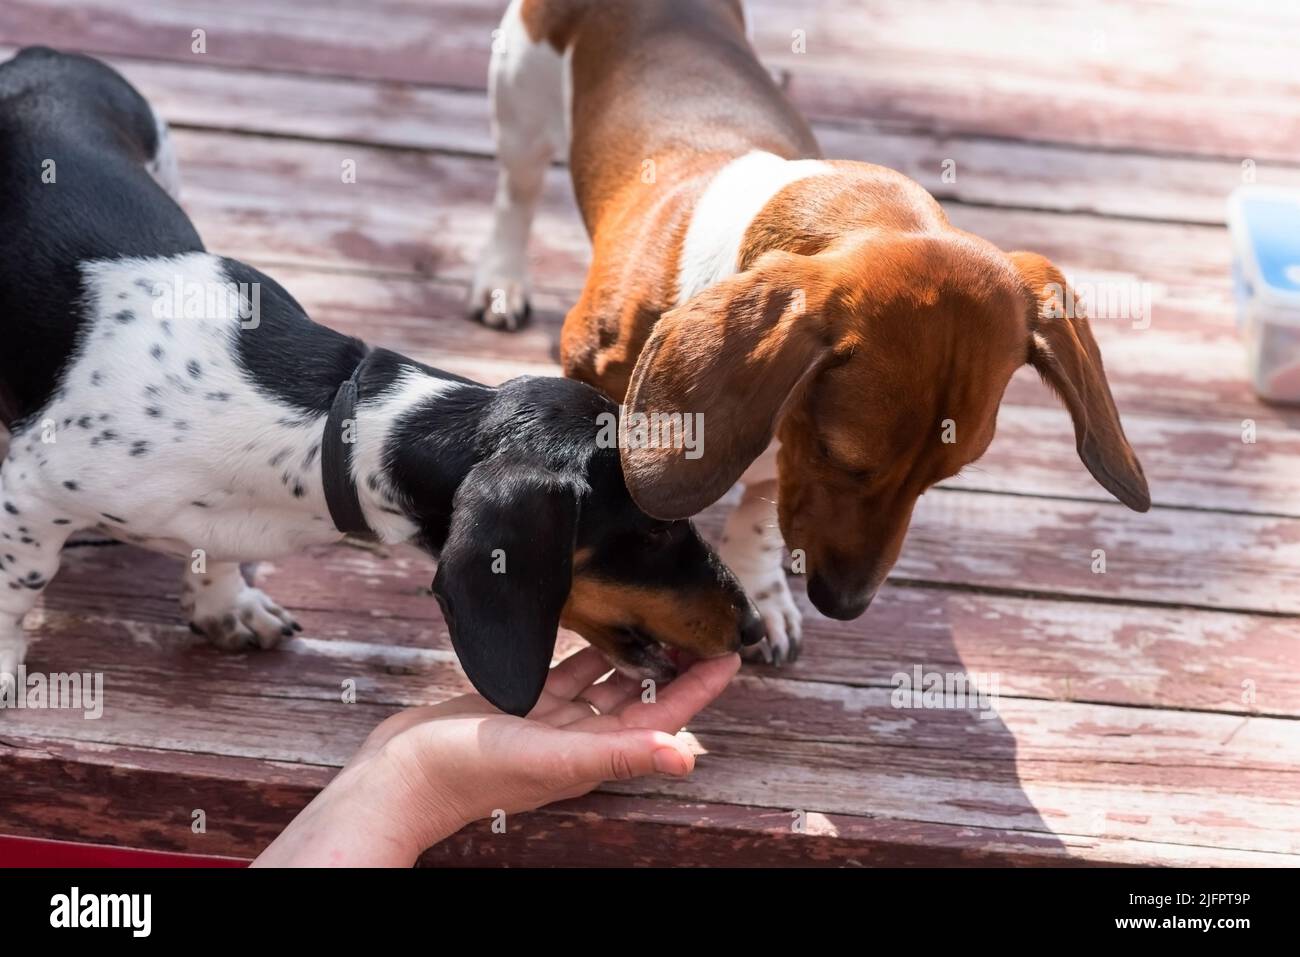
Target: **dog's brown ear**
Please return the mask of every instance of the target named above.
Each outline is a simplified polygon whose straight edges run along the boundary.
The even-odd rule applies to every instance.
[[[621,459],[629,492],[647,514],[664,520],[692,516],[719,499],[771,442],[784,405],[828,353],[832,339],[825,307],[831,293],[824,268],[812,257],[775,252],[764,255],[748,270],[720,282],[660,318],[639,357],[627,392],[622,423]],[[688,415],[697,426],[692,449],[664,439]]]
[[[1105,374],[1101,356],[1083,311],[1061,272],[1047,259],[1034,253],[1016,252],[1009,255],[1027,287],[1030,336],[1028,361],[1061,398],[1072,417],[1079,456],[1094,478],[1121,502],[1135,511],[1144,512],[1151,506],[1150,493],[1141,465],[1126,437]]]

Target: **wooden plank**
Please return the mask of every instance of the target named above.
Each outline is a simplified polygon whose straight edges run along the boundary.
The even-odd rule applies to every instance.
[[[1127,435],[1139,454],[1157,504],[1196,509],[1213,509],[1300,517],[1300,496],[1296,495],[1295,476],[1300,475],[1300,437],[1288,423],[1290,417],[1269,415],[1265,422],[1256,421],[1255,442],[1244,442],[1243,420],[1209,408],[1203,417],[1151,415],[1126,410],[1123,419]],[[996,439],[984,457],[966,473],[942,486],[946,488],[1069,497],[1104,502],[1112,501],[1077,460],[1072,424],[1062,408],[1027,406],[1021,394],[1047,391],[1028,370],[1001,408]]]
[[[439,866],[494,865],[517,866],[668,866],[1056,865],[1101,861],[1126,864],[1288,865],[1294,861],[1289,855],[1193,847],[1099,837],[1053,836],[1020,832],[812,813],[802,834],[791,829],[793,818],[786,810],[654,800],[599,793],[510,819],[506,834],[494,834],[483,824],[472,825],[424,855],[423,863]],[[8,799],[0,808],[0,825],[6,832],[251,858],[259,852],[332,775],[332,769],[66,742],[53,739],[32,738],[0,745],[9,784]],[[193,832],[190,815],[195,808],[206,809],[208,826],[204,833]],[[600,840],[591,840],[593,826],[599,827]]]
[[[1083,709],[1077,719],[1055,710],[1028,716],[1015,714],[1022,702],[1009,702],[1000,707],[1002,718],[1017,736],[1022,781],[1031,780],[1022,768],[1031,761],[1050,783],[1083,775],[1081,784],[1094,791],[1104,782],[1140,783],[1163,794],[1180,778],[1182,765],[1196,765],[1196,778],[1224,795],[1236,786],[1263,794],[1290,793],[1295,789],[1276,780],[1276,771],[1293,769],[1295,737],[1287,723],[1260,725],[1225,716],[1220,729],[1200,738],[1181,716],[1127,709]],[[917,740],[915,723],[897,720],[897,712],[883,711],[884,691],[873,691],[878,718],[862,725],[871,704],[863,694],[829,686],[804,688],[792,696],[784,693],[791,685],[781,682],[775,699],[771,682],[762,682],[761,691],[746,678],[697,726],[697,734],[720,732],[730,726],[774,740],[803,740],[808,736],[844,739],[862,735],[867,743],[888,739],[893,753],[902,747],[909,755],[908,768],[933,773],[933,760],[925,758],[926,749],[952,754],[953,741],[963,741],[956,755],[962,765],[978,762],[980,781],[1004,778],[995,763],[1010,754],[996,727],[963,714],[925,713],[925,722],[939,722]],[[319,646],[295,642],[279,654],[247,656],[241,664],[252,671],[239,678],[240,659],[215,655],[203,649],[189,658],[168,647],[154,674],[146,670],[137,690],[143,696],[160,693],[159,675],[186,689],[179,708],[167,697],[168,726],[179,725],[203,740],[205,749],[232,747],[247,750],[251,743],[260,754],[268,747],[300,748],[290,728],[303,703],[294,701],[288,713],[278,710],[274,717],[247,719],[245,709],[261,710],[261,704],[235,699],[224,692],[230,688],[275,689],[275,694],[293,694],[317,675],[311,657]],[[442,696],[443,682],[428,677],[448,667],[444,657],[425,653],[422,664],[409,654],[388,655],[381,647],[366,648],[370,668],[417,675],[430,701]],[[1105,806],[1124,819],[1149,823],[1153,805],[1143,798],[1092,795],[1087,806]],[[333,695],[339,675],[356,676],[362,668],[345,662],[355,652],[350,644],[325,657],[322,682],[314,694]],[[135,645],[112,654],[115,708],[122,706],[123,682],[130,688]],[[322,716],[308,724],[331,727],[340,734],[364,734],[367,722],[351,725],[352,712],[345,712],[349,721]],[[986,807],[991,800],[1001,814],[1016,806],[1009,795],[1000,790],[983,798],[962,798]],[[1231,768],[1232,781],[1211,782],[1202,767],[1222,764]],[[1286,822],[1288,809],[1251,808],[1267,826],[1280,814]],[[766,782],[783,776],[765,763],[762,771],[747,767],[736,775],[758,774]],[[853,765],[888,766],[889,755],[872,755],[853,760]],[[1167,805],[1178,820],[1199,799]],[[332,738],[309,749],[314,756],[331,755]],[[88,620],[84,626],[97,631],[119,627],[116,623]],[[1219,759],[1212,749],[1230,743],[1238,750]],[[1043,800],[1062,801],[1062,793],[1048,788]],[[1055,735],[1062,739],[1055,747],[1041,747],[1042,741]],[[1280,756],[1271,760],[1262,748],[1280,748]],[[1165,769],[1147,767],[1134,750]],[[392,621],[384,621],[379,628],[386,637],[391,633]],[[835,768],[848,761],[831,749]],[[125,708],[150,707],[128,697]],[[213,669],[209,680],[200,680],[195,671]],[[1115,766],[1095,767],[1089,760],[1118,762]],[[1096,754],[1090,748],[1089,736],[1097,736]],[[185,713],[197,701],[201,714]],[[295,660],[285,669],[283,658],[292,654]],[[89,732],[99,736],[103,726],[97,723]],[[1130,772],[1133,764],[1144,764],[1136,776]],[[362,701],[370,701],[362,678]],[[709,738],[711,750],[717,751],[716,736]],[[142,734],[128,722],[128,734]],[[156,738],[147,730],[143,734],[150,743]],[[862,794],[876,794],[876,788],[869,786]],[[93,657],[79,667],[94,667]],[[209,710],[217,712],[217,718],[204,717]],[[334,710],[343,707],[336,702],[327,705]],[[1056,814],[1069,813],[1054,804]],[[965,786],[951,782],[949,790]],[[340,761],[348,748],[341,745]],[[1261,739],[1260,728],[1270,728]]]
[[[70,46],[96,53],[141,54],[178,61],[244,66],[278,71],[451,85],[484,85],[492,31],[505,7],[471,0],[416,4],[395,0],[377,0],[364,4],[341,4],[325,0],[236,0],[215,6],[202,0],[172,0],[126,7],[111,0],[78,0],[73,4],[46,0],[15,0],[5,5],[0,22],[0,40],[15,46],[36,43]],[[205,30],[205,51],[195,53],[193,30]]]
[[[1228,194],[1245,181],[1292,187],[1300,185],[1300,168],[1256,159],[1245,169],[1239,159],[1158,155],[1090,149],[1086,145],[1019,142],[967,133],[936,134],[927,125],[917,129],[896,127],[886,121],[843,120],[813,124],[824,155],[832,158],[858,160],[893,168],[915,179],[942,202],[1019,207],[1175,222],[1224,225]]]
[[[546,820],[528,815],[513,840],[501,841],[482,825],[462,831],[454,843],[436,848],[424,856],[426,861],[461,866],[487,860],[552,865],[556,859],[601,865],[621,863],[702,866],[931,866],[1015,864],[1033,866],[1100,863],[1132,865],[1183,864],[1258,866],[1294,866],[1295,856],[1074,835],[1049,836],[1021,831],[948,826],[923,822],[807,812],[805,833],[792,832],[792,813],[784,809],[734,808],[724,805],[632,799],[625,818],[613,819],[603,802],[617,800],[616,796],[600,794],[583,800],[577,814]],[[591,825],[600,824],[600,841],[590,841]],[[657,842],[667,842],[663,851],[653,847]]]
[[[675,793],[677,800],[696,806],[704,798],[742,804],[779,798],[776,808],[837,812],[865,799],[873,815],[915,820],[917,813],[932,815],[970,835],[970,826],[1023,828],[1046,806],[1052,830],[1084,838],[1140,840],[1155,844],[1207,841],[1221,847],[1293,852],[1295,808],[1272,800],[1233,801],[1231,811],[1213,804],[1236,793],[1294,794],[1294,786],[1277,777],[1294,774],[1296,739],[1289,722],[1223,716],[1207,727],[1204,715],[1078,706],[1072,711],[1004,698],[996,721],[983,721],[967,712],[898,712],[886,707],[887,690],[857,690],[813,683],[743,678],[693,728],[709,749],[705,790]],[[181,629],[128,621],[85,618],[77,635],[60,635],[61,654],[82,651],[77,668],[110,672],[112,705],[103,721],[85,722],[67,713],[17,711],[5,715],[4,739],[11,743],[30,734],[138,747],[164,747],[282,760],[339,763],[388,707],[371,700],[364,674],[378,675],[387,688],[410,677],[426,702],[449,694],[446,654],[358,645],[353,639],[295,640],[277,653],[235,657],[170,641]],[[339,676],[360,676],[361,705],[342,705],[335,696]],[[1160,853],[1146,860],[1209,860],[1185,846],[1176,859]],[[1177,793],[1191,778],[1219,797]],[[351,634],[346,614],[331,610],[329,624]],[[923,810],[905,796],[919,791],[936,796]],[[1085,852],[1109,861],[1114,850],[1104,842]],[[378,628],[387,639],[394,621],[384,618]],[[863,767],[874,768],[881,779],[863,780]],[[190,849],[231,854],[205,843]],[[1266,832],[1253,835],[1240,814]],[[134,640],[112,646],[120,630]],[[319,568],[307,581],[320,582]],[[769,760],[774,748],[784,759]]]
[[[1189,7],[1172,16],[1164,5],[1080,0],[1043,6],[1026,0],[990,3],[944,0],[935,3],[843,5],[827,0],[792,7],[775,0],[755,0],[749,5],[757,47],[770,65],[791,71],[790,95],[806,114],[817,117],[870,115],[940,132],[977,132],[1038,141],[1079,143],[1115,149],[1207,154],[1240,159],[1295,161],[1293,145],[1300,127],[1299,84],[1279,37],[1297,32],[1295,8],[1273,3],[1245,13],[1238,8]],[[791,52],[791,29],[807,31],[807,54]]]
[[[209,132],[181,131],[176,137],[181,163],[184,203],[212,245],[242,257],[291,264],[468,280],[489,227],[496,166],[479,158],[378,149],[357,144],[284,141]],[[1035,247],[1087,281],[1144,282],[1153,287],[1153,328],[1165,309],[1223,308],[1230,302],[1229,249],[1225,230],[1216,227],[1121,220],[1097,216],[971,206],[953,203],[947,208],[955,223],[1005,248]],[[581,286],[590,247],[574,207],[566,172],[555,168],[549,175],[533,236],[533,259],[541,288],[571,293]],[[357,183],[342,182],[342,163],[356,162]],[[1128,327],[1147,317],[1116,323]]]
[[[253,68],[217,65],[197,58],[181,63],[133,57],[107,56],[103,59],[121,72],[174,127],[226,130],[275,136],[361,143],[401,148],[490,155],[493,151],[489,127],[489,109],[484,90],[421,86],[408,83],[266,72]],[[0,61],[10,58],[19,47],[0,44]]]
[[[691,727],[710,755],[688,785],[640,782],[614,789],[625,794],[671,794],[675,799],[929,820],[952,825],[1012,828],[1292,853],[1300,846],[1299,817],[1293,802],[1258,795],[1294,794],[1296,738],[1292,722],[1061,705],[1002,700],[997,720],[985,721],[965,711],[899,712],[888,708],[888,691],[847,689],[802,682],[763,683],[762,694],[744,678]],[[389,708],[363,701],[351,706],[326,699],[271,698],[229,690],[265,688],[269,676],[258,672],[273,655],[252,656],[242,680],[226,674],[203,680],[169,660],[159,669],[185,690],[180,696],[161,686],[152,668],[137,676],[129,657],[111,659],[110,705],[99,722],[58,711],[15,711],[5,715],[5,739],[34,735],[94,743],[220,754],[281,762],[339,764]],[[336,675],[355,673],[330,655],[322,664]]]
[[[442,700],[468,690],[437,615],[378,622],[366,613],[332,609],[320,635],[295,638],[273,653],[222,654],[186,637],[174,619],[157,623],[123,607],[115,617],[46,613],[45,638],[29,656],[29,668],[45,673],[69,670],[104,674],[103,717],[87,721],[80,713],[12,711],[5,728],[110,744],[193,750],[193,740],[204,735],[210,751],[277,761],[324,763],[344,759],[373,725],[398,708]],[[1025,696],[1011,675],[999,675],[995,699],[931,710],[899,708],[893,680],[865,687],[786,676],[786,670],[738,676],[719,700],[690,725],[695,734],[758,735],[772,740],[851,745],[870,750],[905,745],[919,769],[943,771],[956,754],[969,761],[1078,765],[1068,773],[1096,782],[1094,767],[1111,763],[1135,767],[1114,779],[1117,783],[1174,775],[1187,766],[1241,772],[1237,780],[1219,787],[1234,794],[1295,773],[1300,745],[1294,719],[1186,710],[1183,700],[1170,702],[1184,710],[1108,706],[1092,702],[1048,702]],[[895,641],[893,669],[909,674],[941,669]],[[160,738],[141,739],[138,721],[151,719],[161,705],[176,719]],[[422,626],[424,642],[389,646],[387,628],[418,636]],[[339,712],[319,728],[295,723],[300,712],[318,715]],[[279,710],[282,721],[260,724],[262,707]],[[356,681],[356,703],[343,701],[344,682]],[[247,697],[277,702],[249,705]],[[973,674],[978,669],[957,664],[957,670]],[[236,721],[251,706],[251,719]]]
[[[940,136],[874,119],[854,119],[814,124],[826,156],[871,162],[897,169],[918,180],[940,200],[1220,225],[1225,222],[1225,195],[1243,181],[1240,161],[1203,157],[1156,156],[1092,150],[1071,145],[1016,142],[967,134]],[[482,91],[299,75],[268,74],[250,69],[109,57],[173,125],[208,128],[490,156],[493,152],[488,123],[488,106]],[[1300,168],[1259,162],[1250,170],[1258,183],[1300,187]],[[955,179],[945,183],[944,163],[954,162]],[[13,47],[0,47],[0,60],[14,53]]]
[[[921,663],[928,671],[997,673],[1005,695],[1025,698],[1278,716],[1300,716],[1300,657],[1293,619],[1128,605],[1080,606],[1077,602],[897,584],[887,585],[864,617],[849,623],[821,618],[795,581],[795,596],[805,615],[806,648],[796,665],[757,672],[773,677],[879,688],[893,687],[895,675]],[[236,680],[228,670],[258,666],[266,693],[335,698],[339,680],[299,679],[300,656],[375,654],[375,664],[354,674],[364,701],[405,706],[427,700],[426,672],[434,661],[449,662],[450,642],[428,588],[434,562],[408,546],[373,552],[348,546],[316,549],[258,566],[255,580],[296,614],[307,630],[289,654],[233,663],[188,634],[178,610],[178,573],[175,561],[125,546],[68,549],[62,571],[44,597],[44,616],[28,620],[37,638],[31,654],[51,670],[75,669],[109,652],[169,656],[158,664],[159,681],[167,674],[201,675],[214,668],[223,680]],[[337,582],[356,582],[365,611],[339,613]],[[562,655],[582,644],[565,632]],[[438,687],[448,692],[466,687],[447,678]]]
[[[1109,780],[1092,782],[1072,778],[1067,767],[1041,768],[1042,780],[1027,777],[1027,764],[1019,764],[1020,780],[998,780],[998,769],[984,762],[965,783],[958,774],[937,779],[919,769],[908,749],[881,748],[871,756],[880,762],[865,766],[852,746],[773,741],[751,736],[708,735],[709,772],[684,783],[644,781],[638,793],[707,801],[732,801],[752,792],[756,781],[778,781],[785,808],[833,813],[855,802],[855,796],[867,792],[872,813],[880,816],[1064,834],[1093,835],[1293,854],[1300,845],[1296,809],[1282,780],[1261,781],[1256,795],[1229,795],[1222,793],[1223,777],[1188,767],[1178,776],[1184,781],[1200,780],[1206,787],[1177,785],[1172,777],[1114,783],[1126,769],[1114,764],[1089,767]],[[610,789],[623,792],[623,784]]]
[[[1296,131],[1300,129],[1300,85],[1280,36],[1298,28],[1295,13],[1278,5],[1257,8],[1249,17],[1220,7],[1190,6],[1176,16],[1122,2],[1072,2],[1043,7],[1028,0],[940,0],[919,6],[878,1],[848,6],[829,0],[809,0],[794,7],[772,0],[747,3],[754,44],[765,63],[790,72],[793,101],[811,117],[884,119],[944,134],[969,132],[1142,151],[1166,151],[1293,162]],[[0,41],[14,45],[49,41],[106,54],[148,56],[252,68],[448,86],[482,88],[500,5],[448,0],[429,6],[379,0],[354,9],[322,0],[224,3],[218,10],[192,0],[170,0],[124,10],[112,0],[11,0],[0,14]],[[197,56],[190,48],[195,28],[208,30],[207,51]],[[805,53],[793,50],[794,30],[803,31]],[[1194,81],[1185,64],[1196,63]]]
[[[0,804],[0,830],[7,834],[247,858],[255,857],[333,775],[335,769],[302,764],[293,765],[156,749],[132,749],[11,734],[6,715],[0,716],[0,763],[11,786]],[[194,831],[194,811],[204,811],[205,831]]]
[[[850,689],[807,682],[781,683],[743,678],[690,727],[705,754],[689,781],[640,780],[609,785],[613,793],[822,813],[862,815],[963,826],[1130,839],[1300,855],[1300,798],[1296,797],[1298,743],[1293,721],[1001,699],[992,721],[965,710],[901,712],[891,707],[886,689]],[[340,765],[391,708],[365,702],[261,696],[257,663],[237,684],[183,676],[183,695],[160,685],[154,674],[134,675],[128,661],[107,663],[106,707],[100,720],[86,721],[78,712],[20,709],[4,714],[6,741],[28,736],[280,762]]]
[[[958,583],[996,589],[1013,588],[1091,598],[1165,603],[1182,607],[1217,608],[1300,614],[1300,520],[1278,517],[1237,515],[1158,508],[1139,516],[1119,506],[950,491],[924,497],[917,508],[905,548],[894,574],[900,578]],[[1092,571],[1098,549],[1105,551],[1106,574]]]

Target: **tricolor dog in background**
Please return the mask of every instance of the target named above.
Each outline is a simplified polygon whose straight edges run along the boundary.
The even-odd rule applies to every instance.
[[[0,425],[13,433],[0,473],[0,681],[12,682],[27,648],[21,621],[58,570],[60,552],[70,533],[84,527],[184,559],[180,602],[193,627],[222,648],[269,647],[299,628],[287,612],[244,580],[239,563],[282,555],[353,532],[391,543],[411,540],[439,558],[434,586],[462,666],[485,698],[504,710],[522,715],[534,705],[545,680],[560,622],[602,648],[626,674],[670,679],[675,663],[661,642],[707,658],[761,639],[762,621],[737,582],[688,521],[655,520],[636,508],[624,483],[616,444],[599,440],[617,407],[588,385],[559,378],[523,377],[492,389],[317,325],[280,285],[246,264],[209,254],[175,198],[177,178],[165,125],[123,77],[96,59],[31,47],[0,67]]]
[[[1028,362],[1059,395],[1073,419],[1079,457],[1098,482],[1131,509],[1145,511],[1151,503],[1143,471],[1123,432],[1093,336],[1060,271],[1042,255],[1005,251],[952,226],[927,190],[898,172],[863,162],[824,160],[809,127],[783,96],[747,42],[739,0],[512,0],[493,51],[489,85],[500,164],[494,228],[471,295],[471,307],[489,325],[514,329],[527,316],[526,242],[545,169],[553,155],[567,156],[578,203],[595,248],[585,287],[564,323],[560,353],[565,374],[598,387],[636,413],[703,414],[706,453],[695,459],[672,447],[623,447],[622,460],[632,497],[649,513],[666,519],[693,515],[742,481],[744,496],[727,521],[720,553],[757,603],[767,626],[764,654],[778,662],[798,654],[801,621],[782,570],[781,542],[805,555],[809,599],[823,614],[844,620],[862,615],[898,557],[918,496],[980,457],[993,437],[1000,400],[1014,371]]]

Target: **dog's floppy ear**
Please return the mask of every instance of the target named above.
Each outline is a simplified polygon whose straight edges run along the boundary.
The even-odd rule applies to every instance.
[[[629,493],[645,512],[659,519],[679,519],[693,515],[718,500],[770,443],[785,404],[829,352],[833,340],[826,305],[832,293],[827,273],[816,257],[774,252],[764,255],[750,269],[715,284],[659,319],[635,366],[625,401],[621,458]],[[656,435],[656,416],[702,415],[702,446],[692,458],[671,443],[636,442],[638,422],[645,424],[645,434]]]
[[[1101,356],[1085,315],[1062,273],[1048,260],[1034,253],[1016,252],[1009,255],[1023,280],[1030,298],[1027,304],[1030,332],[1029,361],[1063,401],[1073,420],[1079,456],[1094,478],[1121,502],[1135,511],[1144,512],[1150,508],[1150,492],[1140,463],[1126,437],[1105,374]]]
[[[503,712],[525,716],[537,702],[547,678],[561,613],[570,591],[580,492],[575,482],[531,464],[496,455],[473,467],[455,494],[449,534],[441,553],[432,589],[442,609],[456,653],[468,678],[483,697]]]

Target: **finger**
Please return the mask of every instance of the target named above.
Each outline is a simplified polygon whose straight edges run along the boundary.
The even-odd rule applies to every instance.
[[[539,718],[535,715],[531,716],[553,728],[574,730],[575,723],[582,722],[595,717],[597,713],[586,701],[580,700],[559,703],[551,710]]]
[[[593,646],[588,646],[565,659],[552,668],[545,686],[545,691],[559,699],[571,700],[586,687],[611,670],[612,666],[600,651]]]
[[[562,727],[581,717],[591,715],[591,708],[583,702],[574,703],[574,697],[594,681],[610,670],[611,666],[598,650],[590,646],[571,655],[552,668],[542,695],[528,717],[555,727]]]
[[[685,726],[694,715],[716,697],[739,668],[739,656],[732,655],[721,658],[698,661],[658,692],[654,702],[646,703],[641,700],[638,687],[633,687],[633,693],[624,695],[621,703],[603,710],[601,714],[581,718],[569,725],[571,730],[605,732],[628,727],[651,728],[673,733]]]
[[[673,733],[681,729],[700,711],[719,695],[739,669],[740,661],[738,654],[732,654],[722,657],[697,661],[656,694],[654,703],[644,703],[638,698],[630,700],[618,711],[618,716],[625,727],[651,728]]]
[[[561,703],[542,717],[553,728],[569,728],[579,721],[585,731],[615,731],[623,726],[617,715],[629,701],[633,701],[642,694],[641,680],[617,672],[581,690],[573,700]],[[590,721],[602,715],[611,716],[609,721],[590,725]]]
[[[569,728],[578,722],[584,722],[583,730],[593,729],[586,723],[607,712],[615,712],[640,692],[640,685],[634,680],[615,672],[602,681],[591,684],[576,695],[572,701],[561,702],[540,714],[536,712],[530,716],[557,728]],[[614,714],[610,717],[615,719],[597,726],[599,730],[615,730],[623,726]]]
[[[601,733],[574,733],[576,750],[572,755],[570,768],[576,783],[624,780],[654,774],[681,776],[688,774],[694,767],[694,757],[686,743],[669,734],[645,729],[630,729]]]
[[[641,693],[640,681],[616,672],[604,680],[590,685],[577,696],[588,702],[602,714],[613,712]]]

